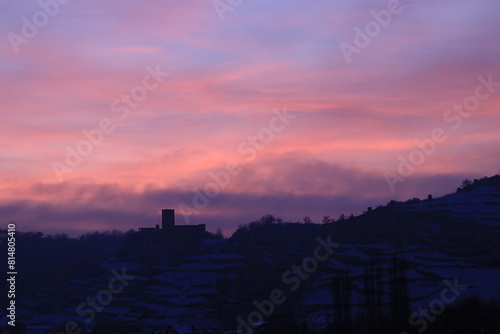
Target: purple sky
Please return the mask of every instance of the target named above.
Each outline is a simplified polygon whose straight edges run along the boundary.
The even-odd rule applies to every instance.
[[[454,191],[462,179],[495,175],[499,172],[500,40],[499,1],[352,1],[246,0],[233,7],[225,0],[214,2],[227,11],[218,12],[212,1],[122,1],[29,1],[1,3],[0,81],[2,85],[0,123],[0,206],[1,224],[16,220],[19,229],[76,235],[87,231],[155,226],[162,208],[175,208],[178,223],[206,223],[209,230],[222,228],[228,236],[239,225],[269,213],[296,222],[308,214],[316,222],[324,215],[359,214],[368,207],[413,197],[437,196]]]

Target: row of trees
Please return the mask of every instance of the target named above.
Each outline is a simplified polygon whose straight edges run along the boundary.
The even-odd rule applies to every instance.
[[[485,302],[476,297],[464,300],[448,306],[442,314],[427,322],[425,328],[412,326],[409,322],[409,318],[412,313],[407,277],[408,263],[403,259],[396,257],[391,261],[389,268],[383,268],[381,261],[373,260],[365,267],[361,290],[362,300],[355,304],[352,299],[353,295],[354,281],[347,270],[336,270],[335,274],[330,287],[332,296],[332,321],[325,330],[311,329],[293,313],[278,313],[266,319],[267,323],[256,329],[255,334],[271,334],[285,332],[291,334],[359,334],[374,333],[372,334],[401,333],[414,334],[424,332],[428,334],[496,334],[500,333],[500,305],[496,302]]]
[[[387,270],[383,268],[380,261],[372,260],[365,268],[365,273],[363,279],[363,287],[361,291],[363,298],[362,304],[358,306],[359,311],[356,315],[356,319],[354,322],[352,295],[353,283],[348,271],[338,270],[331,285],[333,301],[333,322],[329,327],[331,332],[347,334],[356,333],[367,333],[380,334],[393,332],[397,333],[406,326],[411,307],[408,289],[407,269],[408,265],[405,260],[395,257],[392,261],[392,267]],[[388,275],[388,279],[383,278]]]
[[[328,333],[356,334],[367,333],[379,334],[392,333],[420,333],[424,331],[429,334],[453,334],[457,333],[472,334],[500,334],[500,305],[497,301],[485,302],[476,297],[460,301],[454,304],[447,306],[443,313],[429,320],[425,318],[425,326],[419,326],[413,327],[409,320],[412,313],[411,302],[408,286],[409,282],[407,276],[408,262],[403,259],[394,257],[390,268],[386,270],[375,260],[366,266],[363,281],[361,312],[356,315],[357,319],[353,320],[352,303],[352,281],[347,271],[339,271],[331,285],[333,300],[333,320],[328,329]],[[383,279],[388,276],[388,280]]]
[[[266,226],[273,224],[279,224],[284,223],[283,219],[282,219],[273,215],[269,214],[263,216],[259,219],[248,224],[240,224],[237,229],[254,229],[259,227]],[[341,213],[337,219],[329,215],[324,215],[322,218],[321,223],[325,224],[327,223],[331,223],[344,221],[355,218],[354,214],[350,214],[349,216]],[[306,216],[302,218],[302,223],[309,224],[313,224],[314,222],[310,216]],[[300,223],[299,221],[295,223]]]

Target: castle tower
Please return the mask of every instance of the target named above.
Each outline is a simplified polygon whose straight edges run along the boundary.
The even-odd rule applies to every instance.
[[[174,210],[172,209],[163,209],[162,212],[162,230],[167,230],[165,229],[171,228],[175,226],[175,219]]]

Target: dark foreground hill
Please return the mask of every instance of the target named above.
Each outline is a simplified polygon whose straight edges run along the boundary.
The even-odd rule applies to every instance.
[[[388,203],[356,217],[329,219],[323,224],[284,222],[270,215],[241,227],[228,239],[207,233],[203,239],[192,239],[134,232],[86,235],[78,240],[61,236],[49,237],[33,233],[19,235],[20,256],[26,262],[34,261],[33,266],[24,268],[29,274],[21,283],[36,295],[20,295],[16,329],[23,333],[117,333],[223,333],[231,331],[249,333],[500,333],[500,222],[500,176],[465,183],[454,193],[441,198]]]

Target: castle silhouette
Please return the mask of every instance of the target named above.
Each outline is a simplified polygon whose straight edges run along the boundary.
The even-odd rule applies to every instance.
[[[161,230],[158,224],[153,228],[139,228],[139,232],[146,233],[162,233],[170,235],[176,237],[201,237],[205,234],[206,230],[206,224],[190,225],[175,225],[175,211],[172,209],[162,209],[162,219]]]

